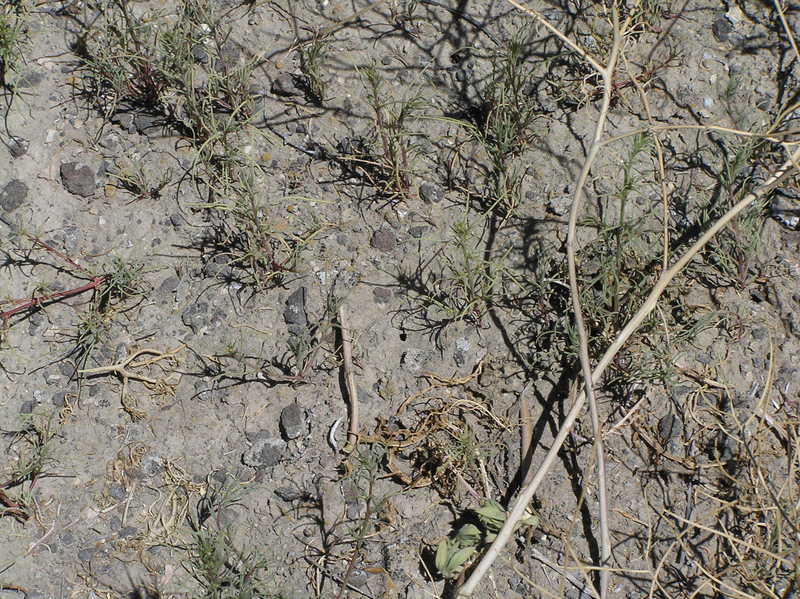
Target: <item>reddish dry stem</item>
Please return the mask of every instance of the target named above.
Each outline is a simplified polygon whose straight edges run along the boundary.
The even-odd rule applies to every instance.
[[[34,243],[39,245],[49,252],[63,260],[75,268],[84,273],[89,274],[88,270],[80,265],[68,256],[65,254],[57,250],[37,237],[27,233],[23,234]]]
[[[0,506],[2,506],[6,509],[0,509],[0,517],[6,516],[10,516],[21,522],[28,520],[29,516],[24,509],[23,505],[13,499],[0,488]]]
[[[94,276],[90,282],[75,288],[68,290],[54,293],[41,297],[37,297],[12,300],[8,302],[0,302],[0,304],[7,303],[17,305],[17,307],[6,311],[0,312],[0,319],[5,325],[11,317],[17,314],[52,301],[80,294],[86,291],[94,289],[105,283],[107,277],[101,276]],[[88,270],[80,265],[71,258],[35,236],[28,233],[23,233],[27,238],[47,251],[56,256],[83,273],[90,274]]]
[[[88,283],[83,285],[69,290],[53,293],[42,297],[13,300],[9,303],[21,304],[11,310],[0,312],[0,318],[5,323],[14,315],[49,302],[79,294],[89,290],[95,289],[104,283],[106,279],[103,275],[94,278]]]

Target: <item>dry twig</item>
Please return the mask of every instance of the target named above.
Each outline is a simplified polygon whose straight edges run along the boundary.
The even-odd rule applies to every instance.
[[[348,434],[348,441],[342,451],[347,454],[352,453],[355,449],[358,443],[359,437],[359,409],[357,389],[355,382],[353,373],[352,354],[352,339],[347,324],[345,313],[344,306],[340,306],[338,312],[338,318],[342,344],[343,370],[350,407],[350,420]]]
[[[800,149],[797,149],[767,181],[754,191],[749,193],[734,206],[698,239],[669,270],[663,272],[643,304],[606,351],[592,373],[592,382],[597,383],[608,366],[627,341],[655,308],[658,300],[672,280],[708,243],[713,237],[723,229],[738,215],[753,203],[788,177],[796,163],[800,160]],[[530,483],[519,495],[503,528],[460,592],[461,596],[469,596],[491,566],[512,536],[514,527],[523,516],[524,512],[544,478],[556,460],[557,455],[583,408],[586,398],[585,394],[581,391],[566,417],[539,469]]]

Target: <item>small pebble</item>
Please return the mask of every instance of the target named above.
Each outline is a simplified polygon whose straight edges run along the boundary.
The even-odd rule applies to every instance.
[[[291,440],[300,437],[304,431],[305,427],[305,414],[299,404],[293,402],[281,410],[280,421],[280,426],[284,436],[287,440]]]
[[[372,247],[384,252],[390,252],[395,249],[397,242],[395,234],[390,229],[380,229],[374,232],[371,241]]]
[[[84,197],[88,197],[94,195],[96,189],[95,174],[88,165],[75,162],[62,163],[60,169],[60,173],[63,185],[70,193]]]
[[[424,182],[420,187],[419,191],[421,199],[428,203],[439,203],[443,198],[444,193],[441,187],[431,182]]]
[[[377,287],[373,289],[373,296],[376,303],[380,305],[387,304],[390,300],[392,296],[392,292],[390,289],[383,287]]]
[[[712,25],[712,32],[714,36],[718,41],[723,42],[728,41],[730,35],[733,31],[734,27],[730,20],[726,16],[722,15],[715,20]]]
[[[29,141],[23,138],[19,137],[12,137],[8,143],[8,148],[10,153],[13,158],[17,158],[22,156],[26,154],[29,148]]]
[[[6,213],[10,213],[21,206],[27,198],[29,189],[26,183],[18,179],[11,179],[0,192],[0,205]]]

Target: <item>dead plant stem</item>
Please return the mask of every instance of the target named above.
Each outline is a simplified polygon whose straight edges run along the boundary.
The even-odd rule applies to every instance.
[[[603,81],[603,97],[600,111],[597,121],[593,140],[575,187],[575,191],[569,218],[567,244],[567,258],[571,298],[578,338],[580,365],[593,429],[597,468],[601,546],[600,567],[607,566],[611,555],[611,545],[608,521],[608,511],[603,436],[593,388],[592,370],[589,352],[589,337],[583,314],[578,283],[576,247],[577,243],[577,224],[584,198],[583,190],[594,162],[599,151],[613,92],[613,79],[622,44],[622,33],[620,29],[618,10],[614,4],[612,8],[613,34],[613,44],[607,65],[600,71]],[[606,568],[600,571],[600,581],[599,596],[603,599],[607,596],[609,573]]]
[[[348,435],[348,444],[342,449],[346,453],[352,453],[357,446],[359,437],[358,433],[359,427],[359,412],[358,395],[353,373],[352,356],[352,343],[345,313],[344,306],[340,306],[338,312],[338,316],[342,345],[343,368],[348,398],[350,405],[350,419]]]
[[[617,336],[602,357],[592,374],[592,382],[598,382],[605,370],[627,341],[654,309],[658,300],[669,284],[706,245],[712,238],[724,228],[738,215],[755,201],[763,196],[787,177],[795,163],[800,159],[800,148],[784,162],[763,185],[748,194],[725,214],[698,239],[669,270],[664,271],[641,307]],[[540,467],[528,486],[524,488],[518,497],[503,527],[497,537],[460,591],[460,596],[469,596],[510,539],[515,525],[523,516],[525,510],[556,459],[557,455],[583,408],[586,398],[585,393],[581,392],[578,396],[563,423]]]

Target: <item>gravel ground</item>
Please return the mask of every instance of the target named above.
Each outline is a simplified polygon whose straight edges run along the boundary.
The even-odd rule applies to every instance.
[[[553,443],[580,376],[566,266],[567,223],[575,186],[602,111],[602,80],[548,28],[509,2],[385,1],[20,1],[1,9],[7,23],[21,23],[17,61],[0,52],[5,117],[0,152],[0,310],[4,310],[0,370],[0,597],[285,597],[452,597],[493,535],[480,510],[490,498],[506,509]],[[604,432],[611,550],[609,597],[795,597],[798,592],[798,370],[800,327],[799,179],[790,174],[714,240],[676,279],[596,387]],[[578,236],[579,276],[593,364],[644,300],[660,274],[665,237],[671,263],[735,202],[767,180],[783,161],[786,132],[766,140],[730,131],[787,132],[797,128],[800,60],[786,32],[800,29],[798,6],[786,3],[784,22],[772,3],[626,2],[621,17],[630,19],[608,113],[605,140],[587,180]],[[591,597],[602,552],[592,424],[581,415],[533,500],[536,517],[519,529],[474,597]],[[545,19],[603,63],[611,50],[610,13],[598,2],[534,3]],[[443,572],[441,549],[465,536],[470,524],[477,535]]]

